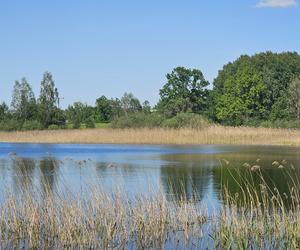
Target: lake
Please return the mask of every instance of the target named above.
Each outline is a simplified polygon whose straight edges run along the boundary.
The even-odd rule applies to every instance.
[[[46,183],[52,190],[62,192],[69,191],[86,195],[84,190],[88,186],[99,185],[110,192],[120,189],[130,197],[140,194],[150,196],[160,190],[169,199],[179,200],[183,198],[188,200],[196,197],[197,201],[208,206],[211,211],[218,208],[221,202],[220,191],[225,182],[231,192],[239,192],[238,186],[234,180],[236,174],[242,175],[246,172],[244,163],[249,163],[249,167],[258,165],[270,183],[275,183],[277,188],[283,192],[287,189],[287,182],[282,168],[291,167],[295,168],[294,175],[298,175],[300,168],[300,150],[296,147],[268,146],[240,146],[218,145],[182,146],[160,145],[111,145],[47,144],[24,144],[0,143],[0,190],[2,195],[6,189],[14,190],[17,195],[20,189],[33,187],[42,189]],[[271,164],[278,161],[278,165]]]

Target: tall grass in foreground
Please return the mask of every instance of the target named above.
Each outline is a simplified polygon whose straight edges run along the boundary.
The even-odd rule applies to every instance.
[[[249,172],[247,177],[232,175],[240,188],[239,193],[232,193],[225,185],[223,190],[220,194],[223,202],[219,212],[211,215],[196,202],[183,199],[175,201],[167,201],[161,192],[152,198],[141,195],[129,200],[123,192],[108,193],[100,188],[89,188],[87,198],[70,193],[54,193],[49,189],[41,195],[39,191],[25,191],[17,196],[9,191],[5,196],[0,209],[0,236],[1,248],[15,247],[40,248],[86,248],[119,249],[135,248],[142,249],[184,248],[197,249],[210,248],[225,249],[294,249],[300,246],[300,183],[298,177],[292,176],[293,166],[288,167],[284,172],[289,179],[289,193],[280,193],[274,184],[269,186],[258,164],[253,166],[245,164],[245,171]],[[260,181],[258,187],[253,180],[258,177]],[[273,167],[283,166],[275,162]]]
[[[177,129],[150,128],[130,129],[92,129],[70,130],[21,131],[17,132],[0,132],[0,142],[17,142],[40,143],[101,143],[156,144],[244,144],[277,145],[300,145],[300,130],[263,128],[237,127],[209,126],[202,129],[193,129],[189,128]]]

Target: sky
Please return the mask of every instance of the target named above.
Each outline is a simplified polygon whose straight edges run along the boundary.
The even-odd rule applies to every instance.
[[[266,51],[280,52],[287,51],[300,52],[300,6],[298,0],[176,0],[153,0],[149,1],[137,0],[44,0],[0,0],[0,102],[4,101],[10,103],[14,81],[26,77],[38,97],[43,72],[48,71],[52,73],[64,107],[76,101],[86,102],[93,105],[96,99],[102,95],[109,97],[121,97],[125,91],[131,92],[141,100],[149,100],[153,106],[159,99],[159,90],[166,82],[165,75],[177,66],[200,69],[211,83],[223,65],[238,58],[242,54],[253,54]]]

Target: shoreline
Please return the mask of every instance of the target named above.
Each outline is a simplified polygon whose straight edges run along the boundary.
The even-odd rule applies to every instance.
[[[24,131],[8,132],[0,131],[0,142],[5,143],[18,143],[71,144],[132,144],[171,145],[217,145],[264,145],[293,146],[300,146],[300,130],[286,129],[263,128],[243,127],[234,127],[213,126],[199,130],[185,128],[181,129],[170,129],[156,128],[150,129],[146,128],[130,129],[120,129],[104,128],[69,130],[52,130]]]

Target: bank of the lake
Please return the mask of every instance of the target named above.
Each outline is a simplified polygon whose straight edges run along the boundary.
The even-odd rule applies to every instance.
[[[201,130],[187,129],[164,129],[160,128],[150,129],[145,128],[139,129],[117,129],[103,128],[89,129],[67,130],[54,130],[32,131],[0,132],[0,142],[29,143],[62,143],[119,144],[173,144],[177,145],[192,144],[221,144],[244,145],[283,145],[300,146],[300,130],[292,129],[255,128],[251,127],[234,127],[212,126]]]

